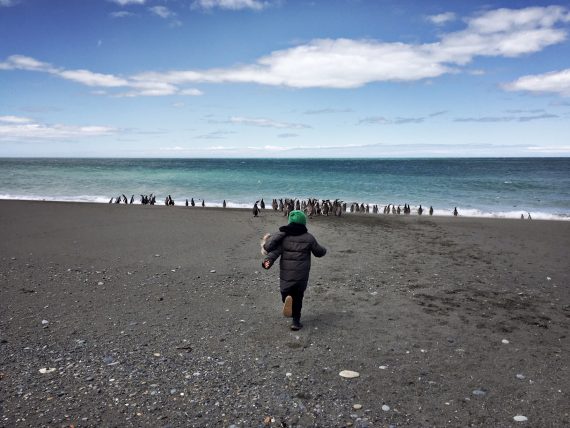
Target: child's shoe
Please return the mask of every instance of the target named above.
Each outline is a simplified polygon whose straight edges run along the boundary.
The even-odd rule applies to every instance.
[[[296,331],[300,330],[303,326],[300,321],[299,319],[293,319],[293,321],[290,327],[292,329],[290,330]]]
[[[293,300],[292,296],[287,296],[285,299],[283,307],[283,316],[288,317],[292,317],[292,310]]]

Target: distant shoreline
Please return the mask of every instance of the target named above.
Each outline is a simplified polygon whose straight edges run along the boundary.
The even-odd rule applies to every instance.
[[[409,215],[399,214],[388,214],[358,213],[344,212],[342,216],[357,217],[408,218],[447,218],[454,217],[451,209],[448,213],[440,213],[444,210],[434,210],[434,214],[431,216],[427,213],[429,207],[424,206],[424,214],[418,216],[416,208]],[[57,200],[39,199],[8,199],[0,198],[0,202],[54,203],[55,204],[105,205],[122,206],[128,205],[143,206],[140,201],[136,201],[132,204],[119,203],[119,204],[100,201]],[[229,201],[226,208],[222,208],[222,203],[207,203],[204,208],[197,201],[202,201],[197,198],[195,207],[185,206],[185,200],[182,204],[178,203],[172,207],[166,207],[162,199],[152,206],[154,210],[158,207],[167,208],[199,209],[230,210],[252,210],[253,202],[250,207],[245,204],[236,204]],[[458,206],[459,215],[455,218],[495,220],[513,220],[522,221],[519,217],[513,216],[509,217],[498,215],[489,214],[485,215],[471,215],[461,214],[462,210]],[[531,212],[531,220],[544,221],[556,221],[565,222],[570,221],[570,216],[566,217],[552,215],[544,213],[535,214]],[[268,203],[266,200],[266,209],[261,212],[274,212],[270,207],[271,203],[271,198]],[[529,221],[526,211],[524,221]],[[145,207],[151,207],[151,205],[145,205]],[[328,216],[315,216],[318,217],[326,217]],[[328,217],[334,217],[330,214]]]

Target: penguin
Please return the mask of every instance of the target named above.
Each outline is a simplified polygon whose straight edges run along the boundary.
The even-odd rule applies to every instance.
[[[223,208],[226,208],[227,204],[226,205],[226,200],[223,200]]]
[[[455,206],[453,213],[454,216],[458,216],[458,212],[456,207]]]
[[[433,214],[433,208],[434,207],[430,206],[429,213],[430,216],[434,215]]]
[[[193,198],[191,198],[191,206],[194,207],[195,206],[195,202]]]
[[[256,217],[257,217],[259,213],[259,209],[257,203],[258,205],[258,201],[257,200],[254,204],[252,211],[253,212],[253,216]]]

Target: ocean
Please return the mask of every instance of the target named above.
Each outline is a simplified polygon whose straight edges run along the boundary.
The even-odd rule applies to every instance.
[[[529,213],[535,219],[557,219],[570,220],[570,158],[384,159],[110,159],[0,158],[0,199],[70,201],[108,203],[111,198],[124,194],[129,198],[134,194],[136,203],[140,203],[140,194],[154,194],[161,205],[167,195],[171,195],[177,205],[184,205],[186,199],[194,198],[198,206],[204,199],[206,206],[221,206],[224,199],[230,207],[251,208],[254,202],[263,198],[269,206],[272,198],[318,198],[380,205],[380,213],[386,204],[411,204],[414,214],[416,206],[433,207],[435,215],[451,215],[455,206],[461,216],[518,218]]]

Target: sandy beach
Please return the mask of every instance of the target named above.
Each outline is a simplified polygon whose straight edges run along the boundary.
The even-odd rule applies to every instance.
[[[569,344],[570,222],[412,216],[356,215],[309,219],[308,228],[329,251],[323,259],[314,259],[303,311],[303,330],[290,332],[289,321],[281,315],[277,265],[268,271],[262,270],[258,239],[286,222],[282,214],[266,211],[254,219],[249,210],[15,201],[0,202],[0,427],[52,426],[333,427],[445,426],[558,427],[570,425]],[[354,380],[338,376],[342,369],[360,372]]]

